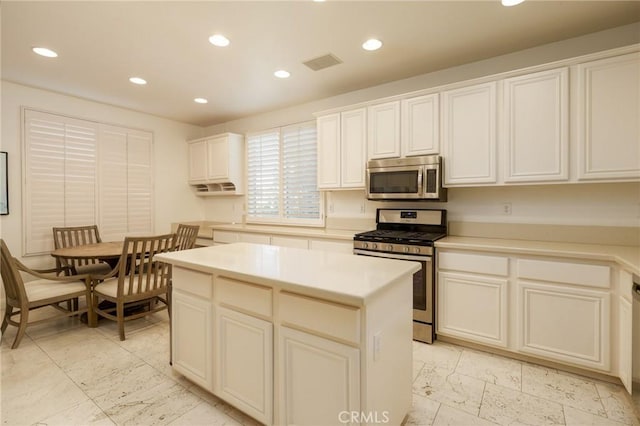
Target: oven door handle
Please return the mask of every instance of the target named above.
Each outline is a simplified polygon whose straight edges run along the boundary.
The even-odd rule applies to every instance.
[[[398,254],[375,252],[364,250],[358,249],[354,249],[353,253],[357,255],[364,255],[372,257],[379,257],[392,259],[425,262],[432,262],[432,256],[428,255],[424,256],[410,255]]]

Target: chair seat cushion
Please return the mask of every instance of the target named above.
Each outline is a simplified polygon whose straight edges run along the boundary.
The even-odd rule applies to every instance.
[[[75,267],[76,273],[80,275],[84,274],[95,275],[93,276],[100,275],[106,275],[112,270],[109,264],[102,262],[98,263],[85,265],[80,265]]]
[[[54,298],[58,298],[62,296],[71,294],[68,298],[78,297],[73,293],[82,293],[86,291],[86,286],[83,281],[59,282],[43,279],[25,282],[25,289],[29,302],[36,302],[42,300]]]
[[[118,278],[111,278],[106,280],[95,285],[94,290],[95,293],[115,298],[117,297],[118,283]],[[127,294],[129,287],[129,277],[126,277],[124,284],[124,293]],[[137,287],[137,279],[138,275],[136,275],[133,281],[133,285]],[[141,295],[145,295],[142,292]]]

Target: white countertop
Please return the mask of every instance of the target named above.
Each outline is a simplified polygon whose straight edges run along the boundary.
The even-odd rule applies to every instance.
[[[363,231],[320,228],[306,227],[294,227],[267,225],[239,224],[216,224],[210,226],[213,230],[241,232],[246,232],[283,235],[310,238],[316,238],[339,239],[347,241],[352,241],[355,233]]]
[[[556,242],[519,240],[470,237],[449,236],[435,242],[435,246],[439,248],[445,248],[499,252],[515,254],[524,254],[568,257],[616,262],[624,269],[633,274],[640,276],[640,247],[634,246],[622,246]]]
[[[182,267],[208,273],[218,273],[233,278],[256,282],[255,278],[266,284],[277,285],[285,290],[360,306],[365,305],[369,298],[403,275],[414,273],[420,269],[419,263],[413,262],[329,252],[244,243],[234,243],[225,245],[206,247],[157,255],[157,259]]]

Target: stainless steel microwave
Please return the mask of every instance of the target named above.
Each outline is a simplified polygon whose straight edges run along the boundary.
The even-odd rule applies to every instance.
[[[371,200],[414,200],[447,201],[446,188],[442,188],[442,158],[437,155],[431,155],[394,159],[368,160],[366,175],[366,186],[367,198]]]

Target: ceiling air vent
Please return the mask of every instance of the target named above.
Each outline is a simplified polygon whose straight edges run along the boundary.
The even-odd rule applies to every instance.
[[[304,62],[302,63],[314,71],[317,71],[323,69],[336,65],[343,63],[340,59],[332,54],[327,54]]]

